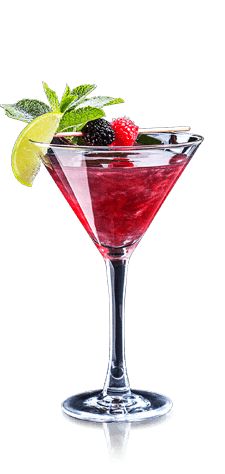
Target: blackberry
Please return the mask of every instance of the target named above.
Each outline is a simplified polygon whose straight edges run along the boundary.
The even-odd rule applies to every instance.
[[[114,140],[115,138],[115,134],[109,122],[104,119],[95,119],[97,120],[90,121],[84,126],[82,130],[84,143],[87,145],[100,146],[105,146],[111,144]]]

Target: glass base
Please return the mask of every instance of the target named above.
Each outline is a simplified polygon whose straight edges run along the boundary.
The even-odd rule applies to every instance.
[[[172,403],[170,399],[160,394],[144,391],[132,390],[128,394],[122,395],[104,395],[101,389],[96,391],[83,393],[73,396],[64,401],[62,405],[63,412],[69,416],[87,421],[100,422],[137,422],[158,417],[164,415],[170,411],[172,407]]]

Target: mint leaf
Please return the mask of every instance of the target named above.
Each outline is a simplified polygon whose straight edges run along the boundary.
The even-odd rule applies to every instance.
[[[68,108],[71,108],[78,98],[78,96],[72,95],[71,94],[66,97],[65,97],[61,100],[60,107],[61,112],[65,112]]]
[[[83,84],[85,85],[81,85],[73,89],[72,88],[71,94],[79,97],[77,98],[79,99],[84,98],[94,90],[97,86],[94,84]]]
[[[97,97],[92,97],[84,100],[83,102],[78,105],[79,108],[89,106],[99,108],[103,108],[101,107],[117,104],[122,103],[125,101],[121,98],[115,98],[107,96],[95,96]]]
[[[69,86],[67,84],[66,86],[60,103],[60,110],[61,112],[65,112],[70,104],[75,100],[78,99],[78,96],[71,93],[71,90]]]
[[[70,87],[66,84],[66,86],[61,99],[60,104],[60,110],[63,111],[62,109],[64,108],[64,103],[67,99],[68,97],[71,93]]]
[[[97,108],[89,107],[89,106],[84,108],[78,109],[73,109],[66,112],[64,114],[60,122],[59,126],[58,131],[69,131],[74,129],[77,130],[81,130],[83,127],[88,121],[97,119],[103,117],[105,114],[103,110]]]
[[[19,120],[26,122],[30,122],[31,121],[38,116],[47,113],[51,111],[50,107],[41,101],[28,99],[23,99],[14,104],[4,104],[0,105],[4,109],[7,116],[14,119]]]
[[[81,85],[71,90],[70,90],[69,86],[66,86],[60,105],[60,108],[61,112],[65,112],[68,109],[70,109],[77,106],[78,104],[82,103],[86,96],[96,88],[96,86],[94,85],[84,84],[86,85]]]
[[[61,103],[67,96],[71,94],[71,91],[69,86],[68,85],[67,83],[65,89],[66,90],[64,90],[60,104],[61,104]]]
[[[58,98],[56,92],[49,88],[50,87],[46,84],[48,83],[43,82],[43,87],[48,100],[50,105],[53,112],[60,112],[60,106]]]

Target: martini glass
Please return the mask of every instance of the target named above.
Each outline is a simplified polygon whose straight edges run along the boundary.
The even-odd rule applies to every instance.
[[[66,144],[45,144],[37,143],[45,167],[60,190],[105,260],[107,272],[110,304],[110,344],[108,369],[103,389],[74,395],[63,402],[62,409],[69,416],[94,422],[139,421],[160,416],[166,414],[172,407],[172,401],[163,395],[141,390],[134,390],[130,388],[125,359],[124,312],[126,278],[129,259],[168,194],[196,151],[203,139],[201,136],[184,133],[173,134],[163,133],[151,137],[155,145],[138,145],[131,147],[89,147]]]

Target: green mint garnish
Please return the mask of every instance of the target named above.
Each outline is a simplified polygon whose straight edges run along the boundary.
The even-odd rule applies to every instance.
[[[37,100],[23,99],[14,104],[4,104],[0,105],[4,109],[7,116],[14,119],[26,122],[31,122],[35,118],[51,111],[50,107],[44,103]]]
[[[8,117],[26,122],[30,122],[37,117],[50,112],[59,113],[63,114],[57,131],[78,131],[82,129],[85,124],[89,121],[101,118],[105,115],[102,107],[124,102],[124,99],[105,96],[87,97],[97,86],[93,84],[84,84],[71,89],[67,84],[60,101],[55,91],[50,88],[45,81],[43,83],[43,87],[49,103],[49,105],[37,100],[24,99],[14,104],[6,104],[1,105]]]
[[[60,112],[60,106],[58,98],[56,92],[49,88],[50,87],[46,84],[48,83],[43,82],[43,86],[45,93],[50,105],[53,112]]]
[[[84,98],[92,92],[97,86],[94,84],[86,84],[78,86],[76,88],[72,89],[71,93],[76,96],[78,96],[78,99]]]
[[[114,99],[114,98],[106,96],[95,96],[97,97],[93,97],[86,99],[81,103],[79,103],[78,107],[84,107],[89,106],[99,108],[103,108],[101,107],[117,104],[122,103],[125,101],[123,99],[119,98]]]
[[[68,107],[74,100],[78,99],[78,96],[71,93],[70,87],[67,84],[66,87],[62,96],[60,103],[60,110],[61,112],[65,112],[68,108]]]
[[[60,111],[63,113],[70,108],[72,108],[73,107],[73,103],[78,99],[78,96],[75,96],[70,94],[61,99],[60,106]]]
[[[76,107],[84,101],[87,95],[91,93],[96,87],[96,85],[92,85],[86,84],[77,87],[73,89],[68,93],[68,92],[65,100],[62,96],[62,100],[60,106],[62,112],[64,112],[69,109]]]
[[[60,106],[62,102],[62,101],[71,94],[71,91],[69,86],[68,85],[67,83],[61,99]]]
[[[77,131],[81,130],[86,123],[92,120],[98,119],[103,117],[105,115],[104,111],[98,108],[88,107],[83,107],[85,108],[76,109],[72,109],[64,113],[59,125],[58,131],[71,131],[75,129]]]

